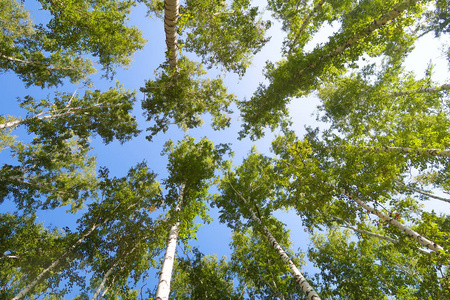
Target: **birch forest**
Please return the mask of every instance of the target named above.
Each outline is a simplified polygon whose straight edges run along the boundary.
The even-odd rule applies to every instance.
[[[0,299],[128,299],[283,299],[381,299],[450,299],[450,0],[97,0],[0,0]]]

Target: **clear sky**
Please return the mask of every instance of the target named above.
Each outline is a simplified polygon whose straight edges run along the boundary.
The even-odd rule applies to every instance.
[[[157,173],[160,180],[166,177],[166,158],[161,156],[162,145],[169,139],[178,140],[186,134],[173,125],[166,134],[159,133],[150,144],[145,138],[145,130],[147,126],[139,105],[144,95],[139,90],[146,80],[154,77],[154,71],[165,59],[165,39],[162,19],[149,19],[146,15],[146,7],[137,7],[132,13],[130,23],[139,27],[148,41],[144,49],[136,53],[129,68],[125,70],[118,70],[116,77],[127,89],[138,90],[134,113],[143,132],[140,136],[122,145],[116,142],[106,146],[98,139],[94,139],[92,145],[94,149],[92,153],[97,156],[97,166],[107,166],[113,176],[125,176],[129,168],[144,160]],[[271,42],[254,58],[254,62],[240,82],[238,76],[230,74],[225,77],[225,81],[230,91],[236,94],[240,100],[250,98],[257,85],[264,80],[262,70],[266,60],[276,61],[281,57],[280,50],[283,34],[276,25],[268,32],[272,37]],[[231,143],[235,154],[235,161],[238,165],[249,151],[252,145],[256,144],[260,152],[268,153],[274,134],[269,134],[263,139],[255,143],[247,139],[238,142],[237,133],[240,129],[239,114],[236,107],[231,128],[214,133],[206,123],[202,128],[190,130],[189,135],[198,138],[206,136],[215,143]],[[52,90],[43,90],[33,87],[27,89],[21,81],[12,73],[1,74],[0,87],[2,98],[0,109],[1,115],[23,116],[23,111],[18,106],[16,98],[31,95],[37,99],[51,96]],[[229,255],[230,230],[216,221],[199,229],[198,240],[192,243],[205,254]],[[318,103],[316,97],[294,100],[289,107],[293,118],[295,128],[300,136],[304,133],[304,125],[318,126],[313,113]],[[309,243],[301,225],[300,219],[293,213],[282,213],[275,213],[291,230],[295,251],[300,247],[305,251]],[[423,55],[433,59],[442,57],[439,47],[430,47],[432,38],[427,36],[427,40],[420,44],[420,49],[411,56],[409,64],[413,69],[422,75],[426,65]],[[39,221],[47,225],[68,226],[74,225],[73,220],[79,217],[71,218],[64,213],[66,208],[39,213]],[[94,87],[105,91],[115,83],[104,79],[98,75],[93,75]],[[38,13],[39,17],[33,18],[37,22],[44,22],[45,14],[39,10],[38,1],[26,1],[26,7]],[[76,90],[83,94],[83,86],[67,84],[57,89],[73,93]],[[447,67],[444,63],[437,67],[442,82],[446,82]],[[321,37],[312,43],[322,42],[332,32],[332,28],[324,28]],[[0,155],[0,164],[10,160],[8,151],[3,151]],[[30,139],[23,130],[18,129],[15,133],[21,139]],[[11,204],[5,203],[0,208],[3,212],[11,209]],[[150,280],[145,288],[153,288],[156,284],[156,280]],[[217,219],[217,213],[212,211],[212,217]],[[309,265],[306,270],[312,273],[313,269]]]

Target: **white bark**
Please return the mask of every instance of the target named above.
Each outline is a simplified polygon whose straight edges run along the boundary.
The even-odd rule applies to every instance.
[[[98,227],[102,224],[96,224],[93,226],[79,239],[66,251],[49,266],[44,270],[30,283],[24,288],[14,297],[10,300],[17,300],[25,296],[29,291],[35,287],[40,280],[44,278],[44,276],[52,270],[72,251],[88,236]],[[103,223],[103,224],[107,222],[108,220],[107,218]]]
[[[296,45],[297,40],[298,40],[305,30],[310,21],[310,20],[317,11],[325,2],[325,0],[321,0],[320,2],[316,4],[311,12],[307,15],[303,21],[298,33],[297,33],[293,42],[291,46],[289,52],[289,56]]]
[[[388,146],[382,147],[360,146],[343,146],[335,145],[337,146],[332,146],[325,148],[329,150],[334,148],[335,149],[357,148],[363,150],[383,152],[394,152],[407,154],[420,155],[424,155],[442,157],[450,158],[450,150],[434,149],[415,149],[407,147],[392,147]]]
[[[316,300],[320,300],[320,298],[301,273],[292,261],[267,228],[267,227],[263,225],[260,219],[256,216],[252,210],[250,210],[253,219],[258,222],[263,229],[264,233],[266,236],[269,242],[272,246],[278,253],[280,257],[285,263],[289,265],[291,273],[294,278],[296,282],[305,294],[308,299]]]
[[[450,199],[448,198],[441,197],[433,194],[426,191],[409,186],[399,181],[395,181],[399,184],[403,186],[408,189],[409,189],[418,193],[434,199],[450,203]]]
[[[164,12],[165,10],[164,19],[164,26],[166,38],[166,44],[169,57],[169,65],[171,69],[176,69],[178,64],[177,51],[178,47],[177,34],[177,30],[176,25],[178,20],[179,14],[179,0],[164,0]]]
[[[39,65],[47,67],[50,70],[71,70],[74,68],[68,67],[57,67],[57,68],[49,66],[51,65],[50,63],[35,61],[29,61],[16,58],[0,54],[0,57],[8,60],[12,62],[23,64],[34,65]]]
[[[370,231],[364,230],[348,225],[343,225],[344,228],[347,228],[360,233],[363,234],[371,236],[376,238],[381,239],[388,241],[392,243],[398,243],[398,240],[394,239],[390,237],[375,233]]]
[[[339,189],[340,192],[345,195],[350,199],[354,201],[359,205],[369,212],[377,216],[381,219],[385,220],[387,223],[396,227],[402,231],[407,235],[411,237],[427,248],[438,253],[441,251],[446,251],[443,247],[439,245],[434,242],[427,239],[408,227],[399,222],[395,219],[390,217],[375,209],[368,205],[358,198],[348,193],[344,189]],[[333,186],[328,184],[326,185]]]
[[[176,249],[179,230],[179,226],[180,222],[178,220],[171,228],[169,232],[168,240],[166,248],[166,251],[161,269],[157,291],[155,296],[155,300],[166,300],[169,298],[170,290],[170,284],[172,273]],[[177,204],[175,210],[178,211],[180,210],[183,200],[185,184],[182,184],[180,190],[178,197]]]
[[[414,149],[407,147],[364,147],[364,149],[371,150],[389,152],[398,152],[408,154],[425,155],[441,157],[450,157],[450,150],[432,149]]]
[[[288,264],[292,275],[299,286],[306,295],[308,299],[313,300],[320,300],[319,296],[314,290],[301,273],[289,257],[281,246],[276,240],[267,228],[267,227],[263,225],[261,220],[257,217],[253,211],[249,208],[252,218],[255,221],[261,226],[267,239],[272,246],[277,252],[284,263]],[[230,183],[230,185],[235,192],[243,201],[248,206],[248,201],[239,193],[238,193]]]
[[[407,91],[405,91],[395,92],[390,95],[394,96],[404,96],[421,93],[434,93],[446,90],[450,90],[450,84],[444,84],[440,86],[435,88],[420,88]]]
[[[106,281],[114,269],[119,263],[119,261],[118,261],[109,269],[108,270],[103,277],[103,278],[100,284],[96,290],[94,294],[91,299],[92,300],[93,300],[97,299],[100,294],[101,290],[104,288]]]
[[[76,91],[75,91],[70,98],[66,108],[46,112],[42,112],[31,117],[23,119],[19,119],[1,124],[0,125],[0,130],[2,129],[14,127],[22,124],[36,119],[39,120],[51,119],[68,116],[78,113],[85,112],[93,108],[102,106],[102,103],[98,103],[89,107],[84,108],[82,107],[70,107],[70,103],[75,95]]]

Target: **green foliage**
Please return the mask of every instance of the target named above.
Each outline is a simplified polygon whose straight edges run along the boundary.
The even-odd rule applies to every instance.
[[[328,82],[333,82],[334,77],[345,72],[350,64],[351,65],[365,54],[375,57],[384,54],[390,54],[393,48],[405,48],[413,42],[415,37],[405,32],[405,27],[414,23],[414,17],[422,11],[422,6],[413,1],[397,3],[382,1],[362,1],[349,12],[340,20],[343,24],[338,32],[329,38],[326,44],[318,46],[310,52],[305,53],[300,49],[276,65],[269,63],[265,75],[270,84],[260,86],[249,101],[241,102],[240,107],[245,123],[240,133],[242,137],[249,135],[253,139],[262,137],[264,128],[268,127],[275,128],[286,119],[288,113],[287,106],[291,99],[308,94],[315,90],[322,80]],[[362,11],[365,18],[360,18]]]
[[[0,70],[4,72],[10,70],[14,72],[25,82],[27,86],[36,85],[42,88],[61,84],[63,78],[68,78],[73,82],[77,82],[84,79],[95,70],[92,66],[92,62],[77,55],[76,51],[71,49],[58,49],[51,46],[52,40],[48,38],[42,30],[34,25],[29,18],[28,12],[24,9],[23,5],[13,0],[2,0],[0,4],[2,9],[0,15],[3,24],[8,24],[3,29],[0,36],[1,53],[0,64]]]
[[[0,252],[2,255],[0,258],[0,280],[1,284],[0,293],[0,297],[4,299],[10,299],[14,296],[32,280],[55,259],[61,254],[67,241],[66,235],[71,232],[54,229],[47,229],[41,224],[36,224],[36,215],[22,216],[7,213],[5,214],[0,214]],[[52,280],[46,278],[33,289],[32,293],[39,294],[51,289],[56,293],[61,278],[55,278]],[[67,268],[66,277],[75,281],[77,275],[68,263],[62,267]],[[60,293],[65,294],[63,289]],[[61,266],[58,270],[62,270]]]
[[[289,267],[281,260],[279,256],[267,240],[260,230],[252,229],[247,229],[243,231],[234,231],[231,244],[232,252],[230,267],[232,271],[236,273],[239,284],[239,289],[246,293],[250,299],[304,299],[302,291],[299,290],[297,285],[289,272]],[[291,245],[289,238],[289,231],[284,230],[284,224],[272,218],[266,225],[277,241],[281,244],[284,249],[288,249]],[[288,254],[296,266],[301,266],[303,263],[303,255],[291,253],[293,252],[288,250]]]
[[[230,2],[223,0],[206,1],[192,0],[188,0],[181,8],[181,15],[178,24],[178,29],[182,35],[186,32],[186,38],[182,46],[186,50],[195,53],[202,58],[202,62],[211,66],[221,64],[226,71],[233,71],[242,76],[245,72],[246,68],[250,65],[252,56],[261,50],[269,39],[265,37],[265,32],[270,26],[270,21],[262,21],[259,16],[258,8],[249,6],[251,5],[250,0],[234,0]]]
[[[279,182],[273,169],[272,161],[267,157],[259,154],[254,147],[249,155],[240,166],[236,167],[234,172],[230,172],[220,181],[219,186],[221,194],[215,197],[213,204],[219,208],[220,212],[220,221],[227,224],[231,228],[235,229],[243,225],[241,218],[251,219],[251,215],[249,211],[258,212],[262,216],[269,216],[274,207],[272,201],[283,195]],[[243,199],[249,203],[246,206]]]
[[[97,57],[107,74],[113,74],[115,67],[129,64],[131,54],[143,47],[144,40],[137,28],[125,26],[133,1],[106,1],[100,0],[91,2],[58,0],[53,1],[41,0],[42,8],[49,11],[52,17],[46,26],[33,24],[23,6],[14,0],[2,0],[0,4],[0,18],[2,22],[2,31],[0,35],[0,71],[12,70],[29,86],[35,85],[43,88],[60,85],[65,77],[74,82],[87,79],[87,76],[95,71],[90,59],[83,58],[80,54],[90,54]]]
[[[327,85],[320,89],[319,95],[323,101],[322,109],[325,114],[323,121],[332,122],[332,128],[345,135],[345,139],[353,143],[360,143],[363,139],[367,145],[376,145],[418,148],[443,149],[450,143],[447,130],[450,120],[447,109],[447,94],[431,79],[432,69],[431,65],[423,79],[416,79],[412,73],[408,73],[398,64],[393,65],[388,61],[381,71],[377,72],[372,68],[367,68],[360,73],[341,78],[331,85]]]
[[[437,37],[448,33],[448,1],[324,1],[268,0],[268,8],[285,33],[281,62],[266,62],[266,83],[259,86],[250,100],[237,103],[245,120],[241,133],[255,139],[263,136],[266,127],[283,129],[272,145],[275,158],[260,154],[254,149],[234,170],[224,156],[231,153],[229,145],[215,145],[206,138],[196,141],[190,137],[165,143],[162,155],[168,155],[167,176],[161,187],[145,163],[138,164],[123,177],[111,177],[107,168],[101,168],[95,177],[95,159],[89,154],[91,137],[100,136],[104,143],[125,142],[138,135],[137,120],[131,115],[136,95],[118,84],[106,91],[88,90],[83,94],[58,92],[40,101],[29,95],[19,102],[27,116],[0,116],[0,150],[7,149],[14,160],[0,167],[0,202],[9,199],[16,204],[16,213],[0,213],[0,298],[12,298],[25,289],[25,298],[62,299],[74,290],[81,292],[75,299],[88,299],[95,293],[107,299],[136,299],[142,296],[139,282],[148,278],[150,268],[156,268],[170,228],[176,224],[179,237],[188,250],[191,238],[196,238],[199,217],[209,223],[207,201],[220,209],[220,221],[233,229],[231,261],[201,254],[195,249],[193,258],[179,258],[175,267],[172,296],[178,299],[305,299],[299,287],[261,229],[265,226],[299,267],[304,264],[302,253],[293,253],[288,229],[272,215],[275,210],[295,210],[312,238],[308,256],[320,270],[313,284],[323,299],[449,299],[449,251],[441,250],[431,253],[399,227],[391,226],[394,220],[448,250],[450,223],[449,215],[425,211],[421,202],[427,198],[412,188],[450,190],[449,162],[428,149],[449,149],[448,85],[438,85],[432,78],[432,65],[422,79],[406,72],[402,64],[418,36],[433,30]],[[127,26],[129,14],[137,2],[146,4],[150,13],[162,14],[169,2],[154,0],[38,0],[49,17],[48,24],[34,24],[23,4],[13,0],[0,0],[0,72],[14,72],[27,86],[50,87],[88,79],[96,59],[110,78],[117,67],[130,64],[132,54],[143,47],[144,41],[138,28]],[[265,33],[271,23],[260,18],[262,11],[248,0],[181,1],[179,15],[173,20],[180,38],[176,50],[196,53],[208,68],[214,67],[243,76],[253,57],[268,42]],[[176,67],[163,64],[141,90],[145,95],[142,105],[152,137],[174,124],[185,131],[202,125],[204,115],[209,113],[215,130],[231,126],[230,107],[236,96],[228,94],[221,76],[211,80],[201,64],[181,57]],[[330,124],[329,130],[310,129],[299,139],[290,128],[288,104],[292,99],[316,93],[320,97],[322,120]],[[39,210],[55,209],[66,205],[70,213],[77,213],[77,230],[47,228],[35,221]],[[311,43],[328,24],[337,31],[309,52]],[[31,135],[29,144],[13,136],[15,128],[23,128]],[[388,216],[388,220],[374,218],[361,202]],[[364,62],[382,60],[380,67]],[[210,195],[216,184],[221,194]],[[340,230],[339,226],[355,231]]]
[[[139,30],[135,27],[131,27],[125,26],[131,11],[131,7],[135,5],[135,1],[107,0],[97,0],[88,2],[79,0],[40,0],[43,8],[49,10],[52,16],[46,27],[45,33],[51,40],[51,45],[52,49],[64,48],[69,48],[78,53],[88,53],[95,57],[98,57],[100,63],[107,72],[113,72],[116,65],[127,65],[131,62],[130,55],[143,47],[144,41]]]
[[[341,232],[332,228],[326,235],[317,233],[312,237],[313,245],[309,250],[309,257],[321,271],[316,276],[320,294],[325,298],[334,299],[387,299],[393,297],[397,299],[418,299],[447,298],[449,294],[448,288],[448,279],[439,272],[440,266],[428,263],[433,254],[424,253],[420,254],[396,247],[394,244],[374,238],[370,238],[354,241],[350,239],[350,235],[348,231]]]
[[[146,129],[152,133],[146,138],[151,140],[153,136],[161,131],[165,133],[173,122],[184,130],[200,126],[203,122],[201,115],[208,112],[212,115],[212,127],[216,130],[228,127],[230,123],[230,117],[226,116],[232,111],[228,108],[235,99],[234,95],[227,93],[221,78],[214,79],[204,78],[205,72],[200,64],[191,61],[184,57],[179,60],[178,70],[171,70],[168,65],[164,65],[159,73],[156,73],[157,80],[148,80],[145,87],[140,90],[146,94],[146,98],[142,103],[142,107],[147,117],[147,121],[154,121],[156,124]]]
[[[171,284],[171,294],[170,298],[182,300],[183,299],[241,299],[241,297],[234,288],[233,279],[233,275],[225,257],[222,257],[219,261],[216,256],[210,255],[203,255],[196,249],[193,250],[194,258],[178,258],[175,265],[174,270],[175,275]]]
[[[95,195],[95,188],[96,182],[94,173],[95,159],[87,154],[88,148],[79,147],[76,140],[62,141],[57,145],[45,144],[29,145],[20,143],[13,146],[11,150],[18,161],[18,165],[4,164],[0,170],[0,198],[2,202],[8,196],[17,204],[17,208],[28,212],[38,209],[50,209],[71,204],[70,211],[75,212],[83,207],[83,202],[91,195]]]
[[[27,127],[28,132],[35,134],[37,136],[35,143],[39,142],[44,143],[49,142],[57,144],[76,135],[83,142],[79,144],[87,144],[89,137],[96,134],[102,137],[105,144],[109,143],[116,139],[123,143],[138,135],[139,131],[137,125],[135,117],[131,115],[135,98],[135,92],[131,91],[125,91],[121,85],[117,82],[115,88],[111,88],[105,92],[98,90],[90,91],[88,89],[82,97],[78,97],[74,94],[62,93],[56,93],[54,100],[45,99],[37,101],[29,95],[21,101],[20,106],[28,111],[27,117],[19,122]]]
[[[206,222],[210,222],[210,218],[207,214],[207,207],[205,202],[210,198],[209,189],[213,183],[217,180],[218,176],[217,172],[224,168],[228,168],[229,162],[224,160],[224,156],[230,151],[228,145],[222,145],[214,146],[212,142],[205,138],[196,143],[194,138],[187,136],[181,141],[179,141],[175,148],[173,141],[169,140],[165,145],[163,153],[168,155],[169,162],[167,168],[169,174],[168,178],[163,181],[166,187],[167,193],[164,203],[172,207],[170,214],[171,218],[180,222],[180,237],[185,238],[195,237],[198,225],[194,225],[194,220],[198,215]],[[179,204],[180,210],[176,210]]]

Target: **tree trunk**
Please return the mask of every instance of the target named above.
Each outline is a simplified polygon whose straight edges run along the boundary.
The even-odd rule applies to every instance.
[[[169,65],[171,69],[177,69],[178,60],[177,55],[178,42],[177,41],[177,30],[176,25],[178,20],[179,12],[179,0],[164,0],[164,12],[165,10],[164,19],[164,26],[166,38],[166,43],[169,60]]]
[[[398,240],[394,239],[390,237],[375,233],[370,231],[359,229],[355,227],[348,225],[343,225],[344,228],[347,228],[359,233],[374,237],[376,238],[385,240],[392,243],[398,243]]]
[[[252,219],[258,222],[262,228],[269,242],[272,246],[278,253],[280,257],[285,263],[289,265],[291,273],[294,278],[296,282],[305,294],[308,299],[316,300],[320,300],[320,298],[301,273],[292,261],[267,228],[267,227],[263,225],[260,219],[256,216],[252,210],[250,210],[252,215]]]
[[[389,152],[397,152],[407,154],[425,155],[441,157],[450,157],[450,150],[432,149],[414,149],[406,147],[364,147],[365,149],[370,150]]]
[[[326,184],[339,191],[350,199],[356,202],[360,206],[369,212],[377,216],[381,219],[385,220],[387,223],[392,225],[396,227],[402,231],[407,235],[411,237],[427,248],[438,253],[441,251],[446,251],[443,247],[429,240],[422,236],[418,233],[394,219],[371,207],[358,198],[353,196],[342,189],[338,189],[330,184]]]
[[[272,246],[277,252],[282,260],[284,262],[289,265],[290,271],[296,282],[305,294],[309,300],[320,300],[319,296],[309,284],[295,265],[267,228],[267,227],[263,225],[261,219],[257,217],[253,211],[249,208],[251,215],[253,220],[259,224],[262,228],[265,235],[267,239]],[[248,201],[239,193],[238,193],[230,183],[230,185],[237,195],[242,199],[244,203],[248,206]]]
[[[170,290],[170,284],[174,261],[177,243],[178,233],[179,233],[178,229],[180,222],[178,221],[170,228],[167,245],[163,263],[161,269],[157,291],[155,296],[155,300],[166,300],[169,298]],[[185,184],[182,184],[179,192],[178,199],[175,210],[178,212],[181,208],[183,200]]]
[[[66,107],[62,109],[46,112],[42,112],[29,118],[21,119],[16,120],[0,124],[0,130],[2,129],[14,127],[28,122],[34,120],[40,120],[51,119],[68,116],[72,115],[77,113],[86,112],[91,109],[102,106],[102,103],[98,103],[94,105],[85,108],[81,107],[69,107],[70,103],[75,95],[76,91],[72,95]]]
[[[440,86],[433,88],[420,88],[407,91],[405,91],[395,92],[387,96],[392,96],[396,97],[400,96],[404,96],[421,93],[434,93],[446,90],[450,90],[450,84],[444,84]]]
[[[92,300],[93,300],[97,299],[100,294],[101,290],[104,288],[106,281],[116,266],[119,264],[120,260],[119,260],[110,268],[108,270],[103,277],[102,281],[96,290],[94,294],[91,299]]]
[[[297,41],[301,36],[305,30],[310,20],[317,11],[325,2],[325,0],[321,0],[320,2],[316,4],[311,12],[307,15],[303,21],[301,26],[293,41],[291,46],[290,47],[288,55],[290,55],[291,54],[293,49],[296,45]]]
[[[24,288],[14,297],[10,300],[17,300],[23,297],[32,289],[37,285],[40,280],[44,278],[44,276],[56,267],[60,262],[62,260],[82,242],[83,242],[86,237],[88,236],[97,228],[108,221],[110,219],[106,219],[102,224],[96,224],[93,226],[79,239],[66,251],[58,258],[48,267],[44,270],[30,283]]]
[[[438,196],[423,190],[415,188],[411,186],[405,185],[404,183],[397,181],[395,181],[399,184],[405,187],[406,188],[423,195],[431,198],[449,203],[450,203],[450,199]]]

